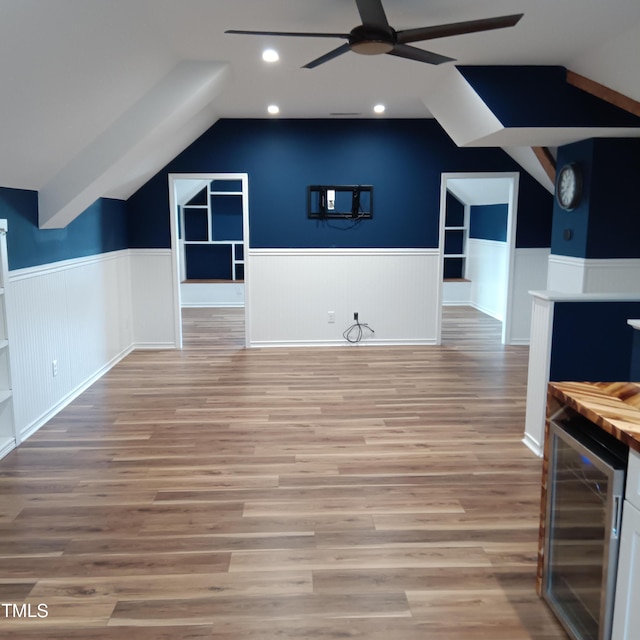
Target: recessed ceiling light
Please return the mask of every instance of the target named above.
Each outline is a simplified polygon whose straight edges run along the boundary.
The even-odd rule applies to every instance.
[[[278,114],[280,111],[279,107],[276,105],[269,105],[267,109],[268,113],[274,115]]]
[[[385,105],[381,104],[376,104],[373,109],[375,113],[379,114],[384,113],[385,109],[386,109]]]
[[[277,51],[273,49],[267,49],[262,52],[262,57],[265,62],[275,62],[279,60],[279,55]]]

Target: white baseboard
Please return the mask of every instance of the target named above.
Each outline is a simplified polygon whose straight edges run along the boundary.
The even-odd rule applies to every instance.
[[[361,341],[356,343],[351,343],[345,340],[307,341],[255,341],[250,344],[250,348],[279,348],[316,347],[351,347],[382,346],[432,346],[438,343],[434,340],[374,340],[365,338]]]
[[[153,350],[174,349],[178,348],[176,343],[170,342],[138,342],[133,345],[132,350]]]
[[[14,438],[8,439],[9,441],[0,448],[0,459],[4,458],[8,454],[16,448],[16,443]]]
[[[182,303],[181,306],[183,308],[244,308],[244,303]]]
[[[484,314],[489,316],[503,323],[503,318],[497,316],[494,310],[489,308],[484,307],[476,303],[470,303],[469,307],[470,306]]]
[[[535,441],[530,435],[525,433],[525,434],[521,442],[526,445],[536,456],[541,457],[543,456],[543,452],[540,444]]]

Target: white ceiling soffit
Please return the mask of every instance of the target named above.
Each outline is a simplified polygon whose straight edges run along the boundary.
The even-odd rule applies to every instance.
[[[178,205],[182,206],[188,203],[192,198],[209,185],[209,180],[189,179],[181,179],[179,178],[174,181],[176,197],[176,201]]]
[[[63,228],[99,198],[105,196],[126,199],[161,167],[214,123],[215,117],[208,107],[221,90],[227,75],[228,65],[216,62],[184,61],[178,64],[153,87],[78,154],[39,190],[39,228]]]
[[[506,147],[502,149],[508,154],[521,166],[550,193],[554,193],[556,187],[551,179],[550,179],[532,148],[527,145],[522,147]]]
[[[509,202],[512,179],[508,178],[472,177],[468,178],[447,178],[447,188],[458,200],[464,204],[474,206],[481,205],[504,204]]]
[[[425,99],[425,103],[439,123],[459,147],[503,147],[536,146],[555,147],[590,138],[605,137],[640,137],[640,128],[634,127],[505,127],[467,81],[459,70],[450,66],[441,77],[433,91]]]

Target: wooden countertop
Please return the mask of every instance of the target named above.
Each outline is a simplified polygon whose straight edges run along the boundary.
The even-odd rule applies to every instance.
[[[636,451],[640,453],[640,382],[624,382],[604,383],[582,382],[550,382],[548,388],[549,394],[570,407]]]

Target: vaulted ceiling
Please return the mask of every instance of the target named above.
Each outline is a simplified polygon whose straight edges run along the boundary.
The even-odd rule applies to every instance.
[[[640,3],[636,0],[453,0],[385,0],[384,5],[389,22],[398,30],[524,12],[522,20],[513,28],[439,39],[415,45],[453,58],[457,61],[436,66],[386,55],[363,56],[350,52],[312,70],[300,67],[337,46],[337,41],[323,38],[283,38],[224,34],[226,29],[347,32],[360,22],[355,0],[47,0],[0,0],[0,186],[39,190],[42,226],[64,226],[99,196],[126,198],[220,117],[266,118],[268,104],[278,104],[283,118],[367,117],[408,118],[433,117],[428,107],[436,91],[455,71],[455,65],[562,65],[640,102]],[[277,48],[281,60],[270,65],[260,57],[265,47]],[[521,140],[506,150],[526,164]],[[384,116],[375,116],[371,109],[376,102],[387,105]]]

